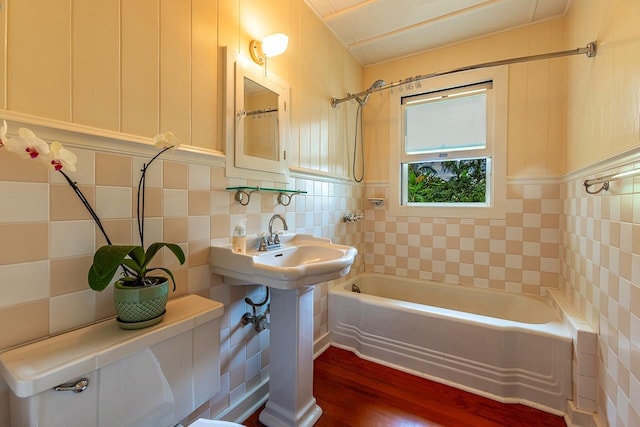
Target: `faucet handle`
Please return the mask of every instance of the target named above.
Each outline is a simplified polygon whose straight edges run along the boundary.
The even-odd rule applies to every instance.
[[[267,233],[262,232],[264,233],[258,233],[259,241],[258,251],[266,251],[268,246],[268,242]]]
[[[275,244],[279,244],[281,243],[280,236],[284,234],[286,232],[283,230],[279,230],[274,233],[273,242]]]

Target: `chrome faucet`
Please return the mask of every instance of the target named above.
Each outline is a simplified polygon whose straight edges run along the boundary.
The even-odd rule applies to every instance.
[[[286,221],[283,216],[279,214],[274,214],[270,219],[268,225],[268,235],[262,238],[260,241],[258,251],[265,251],[280,248],[280,239],[278,234],[274,233],[273,228],[274,223],[277,218],[282,222],[283,226],[283,230],[288,230],[288,227]]]
[[[286,221],[283,216],[279,214],[274,214],[270,219],[268,225],[268,230],[269,236],[271,243],[275,244],[279,244],[280,243],[279,238],[279,236],[273,232],[273,226],[274,222],[276,219],[280,219],[283,225],[283,230],[287,232],[288,228]]]

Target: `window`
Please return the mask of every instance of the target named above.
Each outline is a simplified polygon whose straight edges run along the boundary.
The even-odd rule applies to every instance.
[[[394,215],[431,216],[469,218],[503,218],[506,187],[506,66],[489,69],[458,73],[422,81],[420,88],[392,94],[390,112],[391,145],[390,154],[390,212]]]

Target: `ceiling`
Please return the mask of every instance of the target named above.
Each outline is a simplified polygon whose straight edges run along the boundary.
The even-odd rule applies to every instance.
[[[305,0],[310,7],[347,48],[362,65],[370,65],[398,58],[470,39],[563,15],[567,8],[570,0]]]

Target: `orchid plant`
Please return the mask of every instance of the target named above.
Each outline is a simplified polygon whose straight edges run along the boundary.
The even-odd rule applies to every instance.
[[[73,152],[63,147],[60,142],[55,141],[50,144],[39,138],[28,128],[19,128],[17,137],[7,137],[8,126],[5,120],[0,130],[0,147],[25,159],[43,163],[62,175],[82,202],[108,243],[96,251],[88,276],[89,286],[94,290],[102,292],[109,284],[121,266],[124,276],[121,280],[125,286],[138,287],[155,285],[158,279],[148,275],[151,271],[160,270],[166,273],[172,281],[174,292],[176,288],[174,276],[170,270],[163,267],[149,267],[150,262],[162,247],[167,247],[176,257],[182,265],[185,261],[185,254],[177,244],[162,242],[153,243],[145,251],[144,244],[144,215],[146,174],[151,163],[166,151],[175,149],[181,142],[170,132],[159,134],[154,137],[154,144],[162,150],[143,166],[137,192],[137,222],[140,241],[140,245],[113,245],[97,214],[76,183],[64,171],[76,172],[77,157]]]

